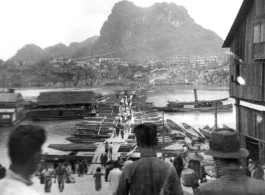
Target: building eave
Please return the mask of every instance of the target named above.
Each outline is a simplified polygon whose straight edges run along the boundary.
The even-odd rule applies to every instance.
[[[233,42],[234,37],[241,25],[249,11],[251,7],[254,2],[254,0],[244,0],[237,15],[233,24],[222,46],[222,48],[229,48],[231,45],[232,40]]]

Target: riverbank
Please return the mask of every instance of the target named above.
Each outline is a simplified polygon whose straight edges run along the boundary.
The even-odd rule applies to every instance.
[[[109,184],[109,182],[105,182],[104,180],[104,176],[102,176],[102,190],[100,191],[96,191],[95,188],[95,184],[94,179],[92,175],[85,175],[82,177],[77,177],[77,175],[73,175],[76,181],[76,183],[70,184],[65,184],[65,188],[63,192],[61,193],[59,192],[58,185],[57,183],[53,183],[51,189],[51,194],[56,195],[89,195],[110,195]],[[38,192],[43,195],[48,194],[44,192],[44,185],[40,183],[40,179],[39,181],[38,177],[34,177],[33,180],[34,184],[33,184],[32,188]],[[184,192],[184,195],[192,195],[193,193],[191,188],[190,187],[186,187],[182,185],[182,188]]]

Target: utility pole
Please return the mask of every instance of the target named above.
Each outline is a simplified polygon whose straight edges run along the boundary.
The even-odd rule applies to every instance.
[[[162,131],[163,133],[163,138],[162,151],[163,160],[165,161],[165,154],[164,150],[165,140],[165,134],[164,130],[165,132],[164,123],[164,111],[162,111],[163,127]]]
[[[214,105],[215,113],[214,111],[215,117],[215,131],[217,128],[217,102],[215,100]]]

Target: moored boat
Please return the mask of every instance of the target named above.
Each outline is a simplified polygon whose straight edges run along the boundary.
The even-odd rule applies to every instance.
[[[173,121],[169,119],[167,119],[165,124],[166,124],[168,128],[172,131],[177,131],[183,133],[183,130],[178,124]]]
[[[205,136],[194,128],[192,127],[186,123],[180,123],[180,127],[182,128],[185,133],[186,136],[192,139],[195,138],[199,140],[204,140],[205,138]]]
[[[214,129],[212,126],[212,128],[207,125],[202,128],[199,128],[199,130],[205,137],[209,139],[211,137],[211,133]]]

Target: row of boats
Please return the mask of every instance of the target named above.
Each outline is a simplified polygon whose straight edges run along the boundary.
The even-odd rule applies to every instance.
[[[145,123],[155,123],[158,127],[158,142],[157,151],[161,154],[163,150],[168,156],[176,156],[176,149],[164,149],[175,143],[175,140],[184,140],[180,143],[186,143],[187,138],[193,141],[204,142],[210,135],[213,128],[205,127],[198,130],[186,123],[176,123],[172,120],[168,119],[164,120],[163,117],[152,109],[143,111],[141,105],[146,105],[147,96],[145,90],[134,93],[133,103],[134,101],[133,112],[133,119],[128,137],[125,143],[119,143],[119,147],[117,150],[119,156],[125,159],[129,157],[138,159],[140,155],[137,148],[135,136],[133,131],[133,127],[138,124]],[[92,162],[99,146],[111,137],[113,130],[113,122],[117,113],[115,113],[115,102],[123,96],[128,94],[116,94],[108,96],[108,103],[98,104],[97,111],[97,116],[92,117],[88,116],[83,117],[83,120],[76,122],[76,130],[68,137],[65,138],[73,144],[52,144],[48,147],[65,152],[71,152],[67,155],[45,155],[45,160],[48,161],[60,160],[64,159],[71,160],[71,159],[76,160],[84,158]],[[186,145],[192,150],[196,150],[198,149],[188,144]],[[182,147],[178,150],[183,151]],[[224,100],[223,98],[220,102]]]

